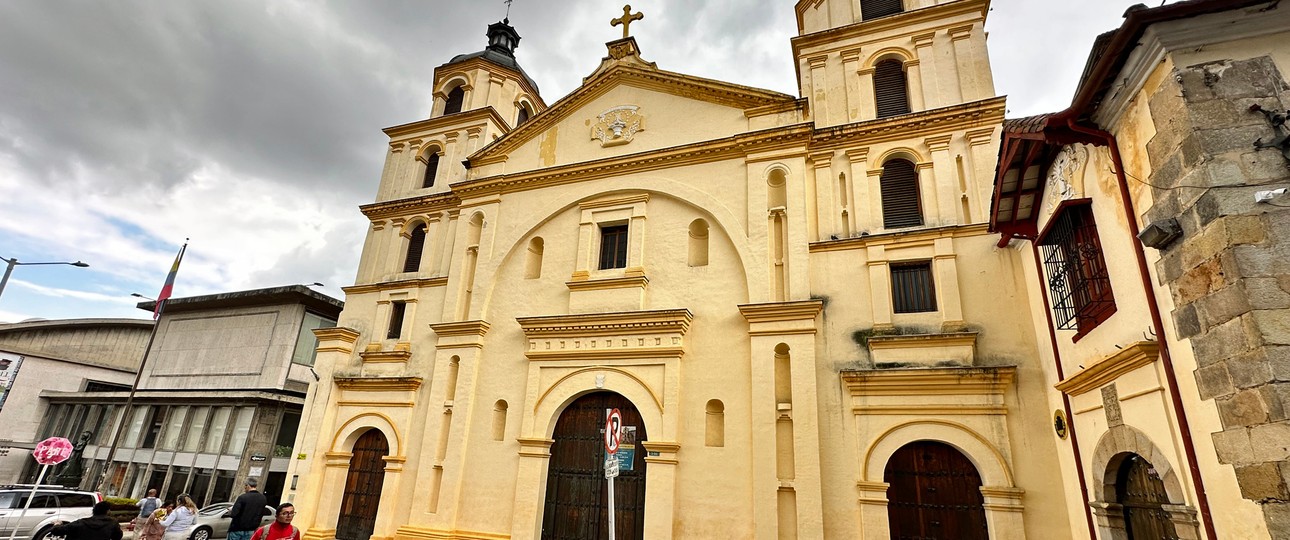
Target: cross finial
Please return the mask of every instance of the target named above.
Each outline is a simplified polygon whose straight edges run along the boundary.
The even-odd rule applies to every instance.
[[[625,5],[623,9],[623,15],[621,18],[611,19],[611,26],[623,25],[623,38],[626,39],[629,35],[629,26],[632,21],[641,20],[644,18],[643,13],[638,12],[634,14],[631,11],[631,5]]]
[[[509,13],[513,0],[506,0],[503,2],[507,5],[506,12],[506,17],[505,17],[508,21],[509,17]]]

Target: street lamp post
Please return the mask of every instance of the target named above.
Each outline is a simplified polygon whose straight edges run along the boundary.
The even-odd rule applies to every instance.
[[[84,268],[90,265],[81,261],[69,262],[19,262],[17,258],[8,258],[0,257],[0,260],[8,264],[2,278],[0,278],[0,295],[2,295],[6,285],[16,265],[67,265]]]

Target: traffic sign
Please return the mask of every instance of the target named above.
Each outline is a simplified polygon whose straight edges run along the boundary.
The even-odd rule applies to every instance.
[[[68,439],[61,437],[51,437],[42,441],[36,445],[33,451],[33,455],[37,462],[42,465],[55,465],[66,461],[71,455],[74,448],[72,443]]]
[[[606,451],[609,455],[616,453],[619,447],[620,443],[622,420],[621,412],[616,408],[607,411],[607,417],[604,432],[604,442]]]
[[[605,478],[610,479],[617,477],[620,473],[619,463],[617,459],[611,458],[605,461]]]

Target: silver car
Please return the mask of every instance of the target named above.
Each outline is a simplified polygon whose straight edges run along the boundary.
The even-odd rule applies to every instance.
[[[51,528],[58,522],[69,522],[92,516],[92,506],[103,499],[98,493],[68,489],[60,486],[44,485],[37,487],[30,506],[24,515],[23,510],[32,491],[32,485],[8,485],[0,487],[0,537],[7,540],[17,527],[15,540],[43,540]]]
[[[190,540],[209,540],[217,538],[226,538],[231,521],[229,513],[233,506],[232,502],[222,502],[207,506],[199,510],[195,519],[194,524],[190,527],[188,536]],[[261,526],[273,523],[275,511],[272,507],[264,506],[264,516],[261,520]]]

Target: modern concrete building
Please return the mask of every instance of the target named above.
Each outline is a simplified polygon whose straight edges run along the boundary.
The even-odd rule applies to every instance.
[[[39,394],[51,407],[40,429],[40,437],[60,435],[75,439],[79,433],[91,432],[84,449],[84,487],[94,486],[106,474],[106,493],[137,497],[155,487],[169,500],[180,493],[190,493],[199,504],[228,500],[247,477],[257,477],[264,493],[276,501],[283,490],[306,389],[316,379],[312,370],[316,343],[313,329],[333,326],[343,303],[299,285],[192,297],[170,298],[158,323],[156,340],[140,375],[139,389],[128,412],[124,407],[130,383],[123,390],[47,389]],[[121,438],[110,463],[106,462],[119,426]],[[151,312],[153,304],[147,301],[138,306]]]
[[[75,414],[64,415],[46,399],[41,398],[42,392],[96,392],[128,390],[136,372],[152,327],[152,321],[124,319],[74,319],[48,321],[42,320],[0,325],[0,484],[19,481],[28,463],[33,461],[30,454],[36,443],[43,439],[42,420],[52,414],[66,419],[64,425],[54,430],[75,440],[77,435],[98,425],[97,417],[90,417],[84,409]]]

